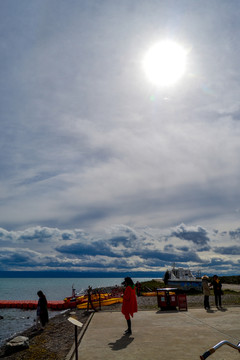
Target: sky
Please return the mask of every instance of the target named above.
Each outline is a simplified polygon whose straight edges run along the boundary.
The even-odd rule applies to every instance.
[[[240,271],[240,78],[239,66],[240,46],[239,0],[167,0],[76,0],[0,0],[0,249],[0,271],[36,271],[47,270],[124,272],[139,271],[165,271],[175,265],[208,274],[239,275]],[[154,44],[165,40],[174,41],[187,51],[186,73],[174,84],[169,86],[154,85],[143,70],[143,59]]]

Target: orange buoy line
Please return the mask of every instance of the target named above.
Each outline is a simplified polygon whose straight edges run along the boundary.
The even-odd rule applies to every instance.
[[[31,310],[37,308],[38,301],[30,300],[0,300],[0,308],[14,308],[27,309]],[[48,301],[48,308],[52,309],[53,310],[62,310],[76,307],[76,303],[72,303],[72,302],[67,303],[63,301]]]

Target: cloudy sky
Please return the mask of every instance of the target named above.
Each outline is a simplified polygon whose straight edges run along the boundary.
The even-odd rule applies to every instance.
[[[141,271],[165,271],[172,263],[210,274],[240,274],[240,263],[240,73],[239,68],[240,46],[239,0],[233,0],[167,0],[50,0],[1,0],[0,5],[0,241],[0,270]],[[187,51],[186,71],[180,80],[171,86],[162,86],[151,83],[143,70],[143,60],[148,50],[155,44],[166,39],[176,42]]]

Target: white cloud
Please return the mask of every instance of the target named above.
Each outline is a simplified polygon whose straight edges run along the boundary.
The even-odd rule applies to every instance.
[[[189,226],[182,224],[176,227],[163,230],[159,228],[134,228],[121,224],[115,225],[100,234],[89,234],[80,229],[73,230],[41,227],[30,228],[23,231],[8,231],[0,228],[0,241],[1,245],[0,258],[0,270],[31,270],[35,271],[46,270],[105,271],[154,271],[163,272],[173,264],[185,267],[189,265],[194,270],[201,270],[208,273],[219,272],[226,274],[236,272],[239,265],[239,251],[232,233],[237,234],[239,229],[224,234],[198,226]]]
[[[30,5],[25,2],[13,5],[9,3],[1,4],[0,18],[4,40],[1,44],[1,73],[0,102],[1,108],[0,209],[1,227],[9,230],[8,236],[15,236],[16,245],[22,241],[17,231],[23,231],[25,238],[30,237],[35,250],[39,251],[49,229],[52,243],[49,247],[55,256],[54,245],[63,246],[58,230],[53,236],[52,229],[68,229],[64,237],[73,243],[76,235],[73,229],[81,228],[88,233],[84,241],[91,243],[95,235],[116,224],[132,228],[143,247],[147,240],[160,251],[171,244],[169,238],[157,229],[171,229],[184,222],[187,228],[199,225],[201,229],[214,228],[226,232],[239,227],[239,182],[240,121],[239,102],[239,42],[240,28],[236,10],[231,2],[210,3],[204,0],[197,4],[187,0],[171,6],[167,3],[153,1],[132,3],[125,1],[118,3],[103,1],[100,7],[97,1],[84,5],[80,2],[70,7],[64,3],[57,5],[44,0]],[[153,87],[147,80],[142,70],[142,60],[146,51],[162,37],[170,38],[182,44],[188,51],[188,67],[186,76],[174,87],[167,89]],[[175,237],[174,250],[178,255],[183,250],[186,240]],[[158,238],[144,234],[137,229],[149,228]],[[204,253],[203,247],[201,256],[212,258],[211,251]],[[43,240],[35,230],[40,227]],[[188,250],[199,250],[196,244]],[[138,253],[137,260],[144,267]],[[211,244],[216,241],[211,233]],[[220,249],[222,245],[213,245]]]

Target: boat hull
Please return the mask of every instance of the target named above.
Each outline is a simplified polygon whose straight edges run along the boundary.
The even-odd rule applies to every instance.
[[[182,290],[188,291],[193,289],[198,291],[201,292],[202,290],[202,281],[200,280],[181,280],[175,279],[173,280],[169,279],[167,285]]]

